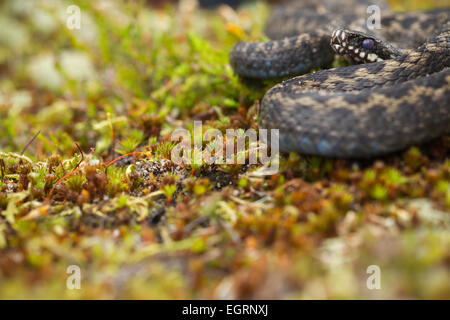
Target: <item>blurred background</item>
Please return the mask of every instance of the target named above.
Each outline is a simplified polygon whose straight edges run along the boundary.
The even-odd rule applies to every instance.
[[[196,167],[186,176],[160,167],[171,156],[170,132],[179,127],[192,128],[193,120],[203,120],[205,129],[256,128],[258,102],[272,82],[249,86],[237,79],[228,63],[228,54],[237,40],[265,41],[264,24],[275,1],[152,0],[2,0],[0,4],[0,201],[0,298],[77,299],[362,299],[446,299],[450,298],[449,255],[450,162],[448,137],[426,149],[413,148],[398,156],[363,165],[291,154],[283,157],[280,173],[264,180],[240,173],[249,168],[225,166],[218,168]],[[418,10],[450,5],[448,0],[389,0],[394,10]],[[79,165],[82,158],[80,150],[84,151],[84,159],[92,155],[90,169],[71,177],[54,192],[54,203],[47,206],[48,195],[58,180]],[[136,150],[143,151],[140,177],[127,162],[105,168],[103,164]],[[82,290],[66,290],[66,267],[71,264],[79,264],[83,271]],[[374,263],[382,268],[382,290],[368,291],[366,267]],[[186,193],[179,193],[177,187],[182,179]],[[117,223],[111,227],[102,227],[111,221]],[[156,192],[159,198],[149,198]]]

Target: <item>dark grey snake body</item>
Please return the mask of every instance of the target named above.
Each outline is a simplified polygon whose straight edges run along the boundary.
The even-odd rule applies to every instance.
[[[275,9],[268,23],[267,33],[270,37],[278,40],[265,43],[237,43],[230,56],[230,62],[236,73],[243,77],[260,78],[273,78],[299,75],[316,69],[329,67],[335,56],[332,45],[342,54],[354,62],[374,62],[327,70],[296,77],[278,84],[267,92],[261,104],[259,118],[260,128],[279,129],[280,137],[280,150],[285,152],[296,151],[307,154],[347,158],[371,157],[404,149],[450,132],[450,30],[448,9],[417,13],[390,13],[385,5],[378,1],[382,12],[381,29],[372,31],[365,27],[367,6],[377,1],[369,0],[332,0],[318,5],[311,1],[292,2]],[[386,52],[375,55],[347,43],[334,42],[342,33],[332,31],[340,28],[361,31],[375,39],[376,46],[387,48]]]

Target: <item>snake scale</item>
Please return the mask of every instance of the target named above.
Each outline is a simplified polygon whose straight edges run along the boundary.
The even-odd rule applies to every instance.
[[[343,158],[367,158],[402,150],[410,146],[422,143],[450,132],[450,9],[442,9],[426,12],[392,13],[384,2],[373,0],[343,0],[314,1],[302,0],[276,6],[267,22],[266,33],[272,41],[261,43],[238,42],[230,53],[230,64],[240,77],[263,79],[293,77],[276,85],[266,93],[261,103],[259,117],[259,127],[267,129],[279,129],[280,139],[280,151]],[[381,28],[372,30],[367,27],[367,7],[374,4],[381,9]],[[329,69],[337,53],[353,64],[346,67]],[[319,68],[326,69],[312,73],[307,73]]]

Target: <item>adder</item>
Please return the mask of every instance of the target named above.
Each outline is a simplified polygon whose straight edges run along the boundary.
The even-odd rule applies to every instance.
[[[266,93],[261,103],[259,117],[259,128],[280,130],[279,149],[284,152],[295,151],[306,154],[345,158],[361,158],[377,156],[401,150],[413,145],[417,145],[450,132],[450,8],[424,12],[392,13],[384,2],[371,0],[330,0],[326,1],[293,1],[275,8],[267,22],[266,33],[273,41],[262,43],[237,42],[230,55],[230,64],[238,75],[242,77],[263,79],[293,77],[276,85]],[[367,10],[370,5],[375,5],[380,9],[381,19],[380,29],[369,27]],[[337,53],[353,65],[328,70]],[[307,73],[318,69],[327,69],[311,73]]]

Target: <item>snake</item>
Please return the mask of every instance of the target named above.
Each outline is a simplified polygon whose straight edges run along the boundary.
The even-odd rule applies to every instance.
[[[405,12],[392,12],[384,1],[370,0],[289,1],[273,9],[267,22],[265,32],[270,41],[264,42],[237,42],[230,52],[230,65],[240,78],[269,79],[280,79],[280,82],[266,92],[259,106],[258,126],[271,132],[274,128],[278,133],[278,147],[281,152],[297,152],[309,155],[342,158],[370,158],[400,151],[450,133],[450,8],[442,8],[429,11]],[[331,68],[338,55],[347,62],[347,66]],[[368,13],[379,14],[378,23],[375,16]]]

